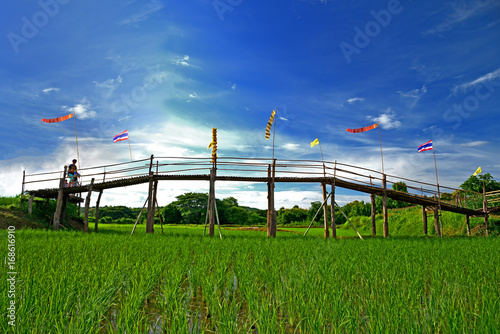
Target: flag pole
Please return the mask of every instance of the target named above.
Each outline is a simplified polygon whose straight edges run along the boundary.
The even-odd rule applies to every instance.
[[[78,142],[77,135],[76,118],[76,113],[73,113],[74,117],[73,117],[75,121],[75,137],[76,143],[77,155],[78,165],[78,169],[80,169],[80,162],[79,153]]]
[[[273,126],[274,126],[273,131],[273,142],[272,157],[273,162],[274,160],[274,155],[275,139],[275,132],[276,128],[277,116],[275,115],[274,123]],[[275,108],[275,111],[277,115],[277,108]]]
[[[381,127],[379,122],[378,124],[379,132],[380,146],[381,156],[382,170],[382,174],[386,173],[384,171],[384,166],[383,157],[382,148],[381,131]]]
[[[438,196],[438,204],[439,216],[441,216],[441,205],[440,190],[438,178],[437,161],[436,163],[435,149],[434,144],[433,142],[432,147],[434,160],[435,166],[436,177]],[[441,238],[443,234],[442,227],[442,219],[439,220],[440,224],[440,230]]]
[[[127,141],[128,140],[130,153],[131,163],[133,161],[132,157],[131,148],[130,140],[128,137]]]

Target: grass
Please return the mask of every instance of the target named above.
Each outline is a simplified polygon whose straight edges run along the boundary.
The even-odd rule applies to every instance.
[[[500,239],[476,237],[466,238],[388,238],[324,240],[313,235],[303,238],[300,234],[283,232],[283,237],[268,239],[265,232],[223,230],[223,239],[203,237],[203,227],[165,227],[165,232],[146,235],[143,226],[138,226],[134,236],[130,237],[131,226],[101,226],[98,234],[66,231],[16,230],[16,291],[17,319],[15,333],[300,333],[350,333],[359,332],[380,333],[465,332],[478,333],[497,332],[500,321],[500,290],[497,283],[500,272]],[[0,309],[5,310],[9,301],[6,292],[0,295]],[[14,332],[2,321],[0,331],[4,333]],[[2,266],[0,279],[6,283],[7,270]],[[6,247],[1,247],[0,256],[6,256]]]

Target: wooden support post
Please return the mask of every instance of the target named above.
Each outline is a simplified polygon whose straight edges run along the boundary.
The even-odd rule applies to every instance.
[[[32,214],[32,210],[33,204],[34,195],[32,195],[29,197],[28,206],[28,214],[30,215]]]
[[[23,201],[23,197],[25,190],[25,170],[23,170],[23,174],[22,189],[20,197],[20,202],[22,205]]]
[[[149,177],[148,198],[148,209],[147,214],[146,233],[154,233],[154,196],[153,198],[154,179],[152,170],[153,164],[153,156],[152,154],[150,160],[149,173]]]
[[[154,182],[153,191],[153,195],[152,218],[151,216],[152,221],[153,231],[154,233],[154,228],[155,212],[157,212],[157,198],[158,186],[158,182],[156,179]],[[149,216],[149,211],[148,213],[148,218]]]
[[[436,207],[432,210],[434,210],[434,224],[437,237],[438,236],[442,236],[442,233],[440,229],[439,220],[439,212],[438,207]]]
[[[268,185],[268,201],[267,224],[267,237],[276,237],[277,224],[277,220],[276,213],[274,205],[274,192],[275,164],[276,160],[274,158],[272,168],[269,164],[268,172],[268,176],[269,180]]]
[[[383,174],[383,233],[384,237],[388,237],[389,233],[388,220],[387,198],[387,192],[386,194],[387,185],[386,176],[387,175]]]
[[[331,236],[332,238],[336,238],[337,237],[336,232],[335,213],[335,184],[334,186],[335,181],[336,180],[334,180],[331,186],[331,224],[332,232]]]
[[[85,211],[84,226],[84,231],[85,233],[89,232],[88,221],[89,210],[91,197],[92,192],[94,183],[94,178],[91,179],[90,187],[89,185],[87,196],[85,202],[85,206],[84,213]]]
[[[61,211],[60,218],[61,216],[61,221],[64,221],[66,218],[66,213],[67,205],[69,197],[69,195],[65,194],[64,196],[63,194],[63,199]]]
[[[372,236],[376,236],[376,207],[375,198],[375,194],[371,194],[370,196],[371,202],[371,220],[372,232]]]
[[[424,235],[428,235],[428,224],[426,208],[425,206],[422,206],[422,211],[423,225],[423,229]]]
[[[489,216],[488,212],[486,194],[485,187],[483,186],[483,207],[484,217],[485,231],[485,235],[488,236],[489,236]],[[483,184],[484,184],[484,178],[483,180]]]
[[[324,206],[323,205],[324,223],[324,237],[326,240],[329,236],[328,216],[328,206],[326,202]],[[321,184],[322,188],[323,202],[325,202],[327,198],[326,185],[327,184],[323,183]]]
[[[64,182],[66,174],[67,168],[65,164],[63,175],[61,179],[60,179],[58,195],[57,199],[56,210],[54,214],[53,226],[54,230],[58,230],[60,226],[61,212],[61,211],[63,204],[63,200]]]
[[[96,203],[95,214],[95,221],[94,232],[96,233],[98,232],[99,214],[99,210],[100,202],[103,191],[102,188],[99,192],[98,198]]]
[[[208,212],[209,216],[209,236],[213,236],[214,235],[215,227],[215,176],[216,178],[215,172],[215,168],[212,168],[210,172],[209,198]]]
[[[469,215],[465,215],[465,220],[467,231],[467,235],[470,236],[470,219]]]
[[[48,208],[49,208],[50,202],[50,198],[46,198],[45,207]]]

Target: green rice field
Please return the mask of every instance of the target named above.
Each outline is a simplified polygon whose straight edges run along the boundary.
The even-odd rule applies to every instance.
[[[315,333],[500,333],[500,239],[495,237],[421,238],[350,238],[326,240],[314,233],[304,238],[300,233],[279,232],[277,239],[267,239],[266,232],[222,230],[223,239],[203,237],[203,228],[165,228],[164,236],[158,227],[154,235],[146,235],[142,226],[130,237],[131,226],[103,227],[99,233],[85,234],[73,231],[15,230],[15,326],[11,326],[4,317],[0,330],[4,333]],[[3,260],[1,274],[3,292],[9,289],[9,269]],[[0,307],[5,315],[11,300],[7,291],[0,294]],[[0,232],[2,237],[1,258],[8,258],[6,230]]]

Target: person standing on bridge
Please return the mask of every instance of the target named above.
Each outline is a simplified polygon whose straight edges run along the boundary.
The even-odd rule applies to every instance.
[[[77,168],[76,164],[77,160],[75,159],[73,159],[72,164],[69,165],[68,170],[69,183],[69,187],[78,186],[78,176],[80,176],[81,175],[77,172]]]

